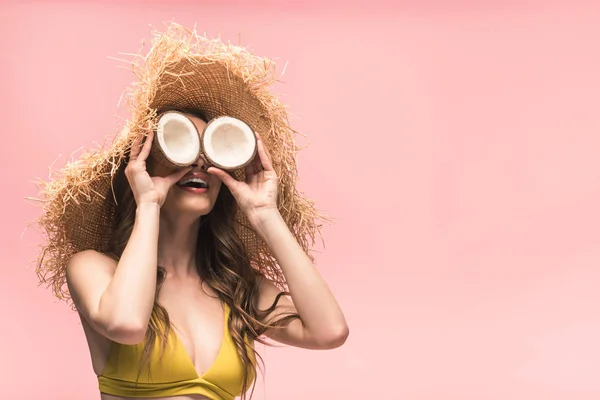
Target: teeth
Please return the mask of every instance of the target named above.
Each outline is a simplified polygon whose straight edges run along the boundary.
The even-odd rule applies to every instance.
[[[208,185],[208,183],[204,180],[200,178],[196,177],[189,177],[191,178],[186,178],[181,180],[178,184],[181,185],[185,185],[191,183],[197,183],[199,184],[207,187]]]

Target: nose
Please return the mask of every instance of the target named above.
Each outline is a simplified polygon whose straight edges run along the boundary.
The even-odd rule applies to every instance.
[[[206,171],[207,169],[207,168],[206,164],[202,158],[203,157],[199,157],[195,162],[195,163],[191,165],[194,169],[197,168],[198,168],[203,171]]]

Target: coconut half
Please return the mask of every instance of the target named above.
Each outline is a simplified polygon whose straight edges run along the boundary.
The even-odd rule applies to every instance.
[[[181,166],[187,166],[193,164],[198,158],[200,154],[200,140],[197,128],[189,118],[179,112],[169,111],[161,115],[157,124],[156,138],[159,147],[164,156],[173,164]]]
[[[217,167],[227,170],[232,170],[243,167],[252,161],[257,151],[257,142],[256,137],[251,127],[239,119],[227,116],[223,116],[211,120],[204,129],[202,137],[202,142],[203,152],[208,161]]]

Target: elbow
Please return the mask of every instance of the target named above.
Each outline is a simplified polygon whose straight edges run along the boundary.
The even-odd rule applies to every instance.
[[[347,324],[343,324],[337,328],[333,328],[325,335],[319,341],[319,346],[321,349],[328,350],[338,348],[342,346],[346,341],[349,335],[349,328]]]
[[[126,345],[136,345],[140,343],[144,340],[148,326],[141,323],[137,323],[131,320],[130,322],[114,323],[109,324],[106,328],[106,336],[111,340],[118,343]]]
[[[94,313],[90,315],[90,319],[93,321],[97,331],[110,340],[117,343],[127,345],[136,345],[142,342],[145,338],[149,323],[149,321],[139,317],[137,312],[130,310],[124,310],[105,307],[104,309],[97,309]]]

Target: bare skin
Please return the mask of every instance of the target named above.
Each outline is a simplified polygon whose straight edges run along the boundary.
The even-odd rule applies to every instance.
[[[286,327],[266,332],[267,337],[284,344],[309,349],[330,349],[343,345],[348,335],[348,327],[340,307],[324,281],[287,227],[277,209],[277,178],[268,153],[259,138],[257,159],[246,168],[247,182],[238,182],[225,172],[212,167],[204,177],[209,183],[208,190],[201,193],[192,192],[176,185],[186,174],[201,173],[201,166],[167,175],[165,171],[157,170],[149,174],[146,170],[145,161],[150,151],[152,136],[151,132],[144,144],[139,141],[134,144],[126,174],[137,204],[136,221],[131,237],[119,262],[91,250],[76,254],[67,266],[67,281],[71,295],[79,313],[89,346],[94,372],[100,376],[106,364],[111,341],[132,345],[143,341],[152,309],[156,284],[156,269],[159,264],[167,270],[167,277],[159,294],[159,301],[168,312],[177,333],[199,375],[207,371],[215,361],[221,346],[224,330],[223,305],[207,285],[203,285],[196,270],[195,249],[199,220],[213,209],[221,184],[226,184],[253,227],[269,247],[280,265],[288,283],[291,295],[280,302],[275,313],[296,312],[301,316]],[[279,291],[273,284],[264,279],[260,283],[258,306],[263,309],[270,307]],[[172,400],[201,400],[204,396],[178,396],[162,398]],[[201,132],[206,122],[189,115]],[[101,394],[102,400],[120,400],[124,398]]]

